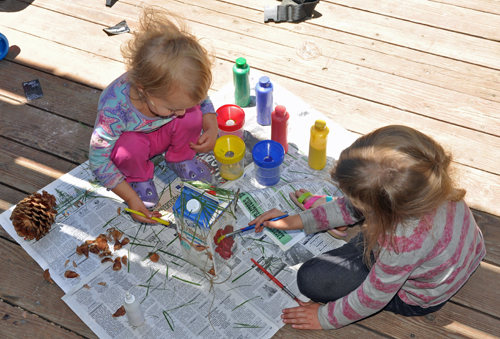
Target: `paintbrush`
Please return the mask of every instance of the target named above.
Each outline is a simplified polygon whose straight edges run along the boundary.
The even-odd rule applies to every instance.
[[[252,257],[251,260],[262,272],[263,272],[277,285],[286,293],[293,299],[300,304],[299,299],[285,286],[276,278],[262,266],[256,262]]]
[[[157,222],[167,226],[171,225],[170,224],[169,222],[159,218],[155,217],[151,217],[150,219],[157,221]],[[138,211],[133,210],[128,208],[124,208],[124,210],[137,215],[148,218],[147,216],[142,213]]]
[[[249,226],[248,226],[238,230],[221,236],[217,239],[217,243],[219,243],[226,237],[234,236],[235,235],[244,232],[248,230],[254,229],[256,225],[254,224]],[[275,221],[288,217],[288,214],[286,214],[284,215],[267,220],[269,221]]]

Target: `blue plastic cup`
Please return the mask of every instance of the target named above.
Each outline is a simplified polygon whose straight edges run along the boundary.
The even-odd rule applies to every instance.
[[[276,184],[279,182],[281,173],[281,166],[283,162],[285,154],[283,146],[278,142],[271,140],[265,140],[257,143],[252,150],[252,155],[255,166],[255,177],[259,184],[266,186],[271,186]]]
[[[9,44],[8,40],[4,35],[0,33],[0,60],[1,60],[7,55],[9,48]]]

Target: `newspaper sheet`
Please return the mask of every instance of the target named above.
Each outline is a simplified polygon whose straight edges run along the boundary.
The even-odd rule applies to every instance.
[[[0,215],[0,225],[45,269],[49,268],[52,278],[67,294],[63,299],[88,325],[101,338],[122,338],[163,337],[202,338],[270,338],[283,324],[280,318],[282,308],[296,306],[295,302],[255,267],[251,264],[250,257],[262,264],[301,299],[296,283],[296,272],[301,263],[323,252],[341,246],[343,242],[323,233],[306,236],[301,232],[279,235],[268,230],[264,233],[247,232],[238,236],[235,258],[218,277],[208,277],[182,257],[173,217],[172,208],[180,192],[180,181],[160,157],[155,159],[155,183],[160,195],[163,218],[172,222],[172,226],[136,224],[128,213],[119,213],[125,206],[118,197],[98,184],[93,177],[87,163],[82,164],[43,189],[56,196],[58,205],[56,221],[48,234],[39,240],[27,241],[17,235],[9,218],[15,206]],[[247,166],[244,176],[236,181],[224,183],[218,172],[213,154],[201,154],[197,156],[211,167],[215,180],[215,184],[243,192],[237,212],[237,229],[243,227],[260,212],[277,207],[290,214],[300,211],[287,197],[289,192],[304,187],[314,193],[336,195],[336,188],[328,179],[328,169],[343,148],[357,138],[274,82],[275,105],[284,103],[291,116],[289,130],[290,151],[286,157],[281,181],[273,187],[262,187],[253,179],[252,148],[257,141],[270,138],[270,126],[259,126],[256,121],[254,103],[246,108],[245,143],[247,147],[245,158]],[[112,253],[113,257],[127,256],[128,262],[120,271],[113,271],[111,263],[101,263],[101,258],[93,254],[88,257],[76,254],[76,247],[88,240],[92,240],[113,226],[132,241],[123,248]],[[317,117],[326,120],[330,130],[327,168],[321,171],[311,170],[307,165],[307,157],[309,129]],[[124,291],[129,291],[142,301],[142,307],[146,315],[146,323],[136,328],[130,327],[125,316],[116,318],[111,316],[123,303]],[[215,107],[233,102],[233,86],[229,84],[212,97]],[[73,279],[64,278],[64,272],[70,268],[80,276]],[[251,84],[253,88],[261,74],[251,71]],[[160,255],[160,260],[154,264],[148,257],[154,252]],[[66,263],[75,261],[75,267]]]

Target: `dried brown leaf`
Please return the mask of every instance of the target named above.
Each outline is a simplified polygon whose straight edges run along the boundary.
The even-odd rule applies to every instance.
[[[64,275],[67,278],[72,279],[70,278],[75,278],[79,277],[79,274],[73,271],[69,270],[67,270]]]
[[[124,246],[128,244],[129,242],[130,244],[130,240],[127,236],[126,239],[125,237],[121,243],[122,246]]]
[[[116,257],[118,258],[115,258],[113,266],[113,270],[117,271],[121,270],[122,266],[120,261],[120,257]]]
[[[99,257],[102,257],[100,258],[107,256],[111,256],[111,251],[108,250],[108,251],[101,252],[99,255]]]
[[[72,262],[73,266],[74,267],[76,267],[74,268],[78,267],[76,263],[75,262],[75,261]]]
[[[120,240],[123,235],[124,234],[120,231],[115,229],[111,233],[112,236],[115,241]]]
[[[156,263],[157,262],[158,262],[160,257],[159,256],[157,253],[153,253],[151,254],[150,252],[151,256],[150,254],[150,259],[151,261]]]
[[[93,253],[94,254],[99,254],[100,252],[97,246],[95,244],[93,245],[92,245],[88,248],[89,252]]]
[[[49,269],[47,269],[45,270],[43,275],[45,280],[51,283],[53,283],[53,279],[52,281],[50,274]]]
[[[119,317],[125,315],[126,313],[124,306],[122,306],[111,316],[115,317]]]
[[[98,285],[105,286],[106,286],[106,282],[99,282]]]
[[[121,208],[120,206],[117,210],[118,215],[121,215]]]
[[[111,262],[115,261],[111,258],[107,257],[103,259],[102,258],[101,263],[109,262]]]
[[[109,248],[107,241],[107,236],[104,234],[100,234],[96,239],[96,243],[97,247],[100,252],[103,251],[108,250]]]
[[[90,289],[90,286],[88,284],[84,284],[83,287],[87,289]]]
[[[85,255],[88,259],[89,253],[89,245],[86,243],[76,247],[76,253],[79,255]]]
[[[119,240],[116,240],[115,244],[114,245],[114,251],[117,251],[122,248],[122,245]]]
[[[66,261],[64,266],[66,267],[67,265],[70,261],[69,259],[67,260]],[[77,248],[77,255],[78,253],[78,246]]]
[[[127,256],[125,255],[123,256],[122,256],[121,260],[122,264],[126,266],[127,264]]]

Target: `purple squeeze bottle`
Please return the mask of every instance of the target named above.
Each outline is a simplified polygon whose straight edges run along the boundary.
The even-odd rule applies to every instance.
[[[268,76],[262,76],[259,80],[255,87],[256,99],[257,122],[261,125],[266,126],[271,124],[271,115],[273,103],[273,86]]]

